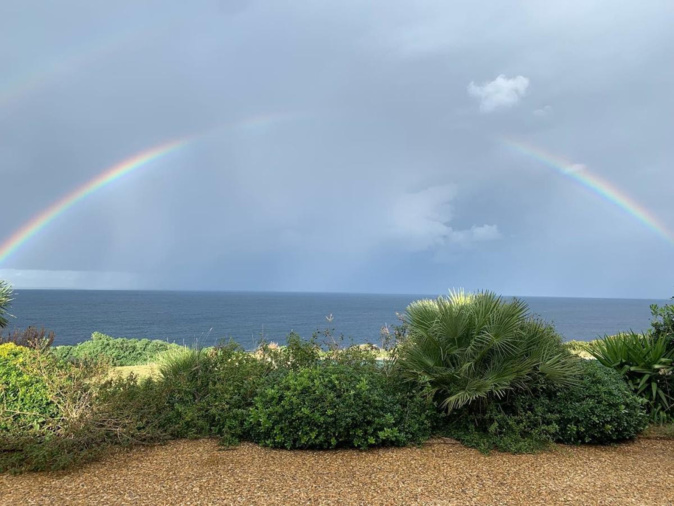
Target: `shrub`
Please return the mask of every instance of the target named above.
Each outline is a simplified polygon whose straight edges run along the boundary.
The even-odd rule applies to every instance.
[[[165,420],[167,394],[162,384],[151,382],[140,382],[133,376],[102,381],[106,376],[106,369],[90,362],[74,364],[57,361],[51,354],[10,344],[0,345],[1,355],[20,359],[19,370],[26,374],[32,390],[25,390],[25,378],[13,379],[13,369],[0,361],[0,379],[4,380],[3,387],[10,400],[19,395],[24,411],[20,413],[24,418],[19,418],[11,411],[0,407],[0,472],[55,470],[94,459],[110,445],[129,445],[163,440],[168,437],[162,427]]]
[[[617,370],[629,385],[633,391],[647,400],[651,419],[658,422],[665,422],[674,416],[674,350],[668,350],[668,336],[664,335],[657,337],[652,334],[638,334],[633,332],[606,337],[593,342],[589,348],[590,353],[603,365]]]
[[[279,346],[273,343],[269,343],[263,342],[255,353],[257,357],[271,364],[274,369],[287,369],[298,370],[305,367],[312,367],[319,363],[323,354],[321,347],[317,341],[318,335],[315,334],[311,339],[305,340],[301,338],[302,337],[292,331],[287,337],[287,342],[285,346]]]
[[[656,339],[662,337],[666,337],[669,351],[674,351],[674,304],[667,304],[661,307],[653,303],[650,307],[652,318],[651,326],[652,328],[652,333]]]
[[[556,424],[560,427],[555,440],[562,443],[573,444],[586,443],[607,444],[633,438],[645,429],[648,423],[648,418],[643,401],[632,392],[618,373],[593,360],[582,361],[582,373],[579,385],[559,389],[549,386],[545,398],[549,399],[551,412],[557,417]]]
[[[13,343],[17,345],[33,349],[46,349],[50,347],[55,339],[55,335],[53,331],[47,331],[43,328],[39,330],[35,327],[29,326],[26,330],[16,329],[5,336],[0,331],[0,344],[9,343]]]
[[[526,453],[539,450],[554,442],[569,444],[609,444],[633,438],[646,428],[648,421],[643,400],[634,395],[618,373],[591,359],[580,364],[582,373],[578,384],[561,387],[543,381],[531,391],[514,393],[501,400],[489,403],[479,409],[469,406],[448,415],[444,433],[486,453],[493,448],[513,453]]]
[[[552,327],[532,318],[525,303],[517,299],[507,302],[488,291],[470,295],[460,292],[434,300],[422,300],[412,303],[407,309],[405,319],[409,329],[409,338],[401,347],[399,360],[407,376],[429,386],[436,395],[442,407],[450,411],[482,399],[499,399],[511,391],[528,389],[541,376],[560,385],[572,384],[577,373],[578,360],[563,347],[561,339]]]
[[[53,348],[54,355],[61,360],[80,360],[103,359],[107,361],[113,366],[125,366],[140,365],[157,360],[160,355],[170,350],[177,350],[182,348],[178,345],[158,340],[115,338],[94,331],[90,340],[73,346],[58,346]]]
[[[12,300],[12,290],[10,285],[4,281],[0,280],[0,328],[6,327],[8,323],[8,310]]]
[[[533,453],[544,449],[554,442],[559,429],[555,422],[557,418],[550,410],[549,402],[543,399],[525,392],[518,392],[498,401],[488,402],[478,407],[474,405],[463,407],[448,414],[437,432],[458,440],[467,446],[475,448],[484,453],[488,453],[493,449],[510,453]]]
[[[46,380],[45,375],[41,373],[39,358],[36,354],[27,348],[18,346],[13,343],[0,344],[0,431],[15,431],[19,429],[31,429],[36,430],[43,425],[46,418],[55,413],[56,407],[52,399]]]
[[[250,412],[249,427],[251,438],[260,445],[291,449],[324,449],[340,447],[351,447],[364,448],[382,445],[399,446],[423,441],[430,435],[430,419],[429,404],[423,396],[410,394],[397,387],[376,367],[335,364],[323,365],[289,372],[263,388],[254,400],[254,406]]]
[[[151,443],[168,439],[169,435],[163,429],[166,410],[166,393],[160,384],[152,382],[139,382],[133,377],[97,383],[99,372],[94,372],[89,365],[80,365],[67,371],[59,369],[60,375],[52,375],[60,384],[58,391],[58,409],[47,417],[39,430],[30,432],[15,430],[0,434],[0,472],[9,471],[13,472],[58,470],[95,459],[111,446],[126,446]]]
[[[256,393],[263,380],[273,369],[273,363],[257,359],[244,351],[238,345],[231,343],[208,351],[187,349],[168,354],[160,367],[163,383],[168,392],[166,403],[170,410],[167,420],[166,430],[176,437],[188,437],[219,436],[225,444],[234,444],[244,436],[244,424]]]

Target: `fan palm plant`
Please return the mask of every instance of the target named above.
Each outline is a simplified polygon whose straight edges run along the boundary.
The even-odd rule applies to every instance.
[[[9,306],[12,300],[12,290],[10,285],[4,281],[0,280],[0,328],[6,327],[8,323],[8,317],[10,316],[8,313]]]
[[[563,348],[561,340],[552,327],[532,317],[526,304],[520,300],[507,301],[490,292],[470,294],[461,291],[433,300],[420,300],[413,303],[406,309],[405,320],[409,327],[409,338],[401,350],[400,363],[407,376],[427,385],[440,401],[442,408],[449,411],[470,404],[479,399],[502,398],[508,391],[527,389],[541,377],[560,383],[574,383],[578,370],[578,360]]]

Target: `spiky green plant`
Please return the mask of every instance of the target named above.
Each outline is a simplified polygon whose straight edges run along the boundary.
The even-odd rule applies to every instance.
[[[647,399],[652,420],[661,423],[674,419],[674,350],[668,350],[668,335],[639,334],[631,332],[606,337],[589,344],[588,351],[601,363],[605,366],[613,368],[620,372],[628,383],[637,394]]]
[[[489,291],[470,294],[452,291],[448,297],[441,297],[436,300],[420,300],[413,303],[406,309],[405,320],[409,327],[409,339],[402,348],[399,362],[408,377],[415,379],[428,386],[440,402],[441,407],[449,411],[470,404],[479,399],[502,398],[508,391],[527,389],[541,377],[563,384],[573,384],[578,371],[577,359],[563,348],[561,339],[552,327],[532,317],[525,302],[515,299],[507,301]]]
[[[7,282],[0,280],[0,328],[5,328],[8,324],[8,316],[9,318],[8,310],[12,300],[12,288]]]

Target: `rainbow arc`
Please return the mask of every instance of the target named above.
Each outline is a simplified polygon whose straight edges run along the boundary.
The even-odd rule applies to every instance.
[[[113,166],[103,172],[93,179],[77,188],[34,217],[14,233],[0,245],[0,263],[2,263],[22,245],[52,222],[58,217],[76,204],[100,189],[116,181],[124,176],[161,158],[173,152],[186,145],[192,139],[188,138],[171,141],[144,151]]]
[[[616,206],[637,220],[670,244],[674,246],[674,232],[670,231],[661,220],[631,197],[626,194],[610,182],[593,173],[584,165],[572,162],[539,148],[515,139],[504,137],[500,139],[502,143],[514,151],[536,160],[553,169],[558,173],[580,184],[600,197]]]

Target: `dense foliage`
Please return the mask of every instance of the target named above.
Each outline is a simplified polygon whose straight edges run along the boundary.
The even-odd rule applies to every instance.
[[[460,292],[433,300],[422,300],[412,303],[407,309],[405,320],[409,328],[409,340],[401,351],[400,362],[409,377],[429,386],[436,395],[442,407],[450,411],[479,400],[499,399],[512,390],[525,390],[540,377],[563,386],[573,382],[577,371],[577,360],[564,348],[561,340],[552,327],[531,317],[525,303],[519,300],[506,301],[490,292],[467,294]]]
[[[374,366],[359,366],[339,364],[328,364],[289,372],[263,389],[256,398],[249,420],[252,440],[263,445],[291,449],[325,449],[341,447],[398,446],[421,442],[429,437],[430,431],[429,403],[420,395],[413,395],[399,388]]]
[[[534,451],[555,442],[569,444],[608,444],[633,438],[646,428],[648,421],[643,400],[634,395],[618,373],[594,361],[582,361],[580,383],[560,387],[544,381],[528,392],[514,393],[501,400],[489,403],[479,409],[467,407],[447,419],[445,431],[466,444],[485,451],[495,448],[504,451],[518,453]]]
[[[45,372],[53,367],[44,357],[38,357],[27,348],[18,346],[13,343],[0,344],[0,432],[16,429],[39,429],[47,418],[56,412],[57,408],[51,397]]]
[[[232,343],[205,349],[189,349],[160,341],[117,339],[96,333],[91,340],[73,347],[48,348],[49,334],[35,329],[14,333],[11,344],[0,344],[0,471],[52,470],[91,460],[110,446],[148,444],[175,438],[217,437],[228,446],[244,439],[279,448],[319,448],[393,446],[420,443],[437,431],[486,452],[494,448],[511,452],[532,452],[554,443],[611,443],[635,437],[645,426],[649,415],[668,413],[671,391],[671,366],[664,335],[626,335],[589,344],[562,345],[553,328],[530,317],[526,306],[518,300],[506,301],[487,292],[412,303],[400,326],[382,329],[382,349],[372,345],[342,347],[328,330],[305,340],[292,333],[283,347],[270,342],[249,353]],[[113,374],[110,367],[150,362],[158,362],[159,374],[143,379]],[[579,353],[591,349],[603,364],[571,355],[569,348]]]
[[[610,367],[618,371],[633,390],[648,401],[648,406],[652,421],[663,422],[671,420],[674,415],[674,350],[668,347],[669,336],[664,334],[658,336],[653,333],[645,334],[626,333],[613,336],[609,336],[591,343],[588,349],[593,356],[606,367]]]
[[[661,307],[653,303],[650,307],[652,316],[651,329],[652,333],[655,338],[665,337],[667,341],[667,346],[670,351],[674,351],[674,304],[667,304]]]
[[[175,437],[194,437],[219,436],[227,444],[236,443],[243,437],[245,422],[256,392],[264,379],[274,369],[269,361],[259,360],[232,343],[209,351],[185,349],[169,354],[165,359],[161,367],[162,381],[167,392],[165,403],[167,410],[165,430]]]
[[[0,279],[0,328],[6,327],[8,323],[8,310],[12,300],[12,290],[10,285],[4,281]]]
[[[114,338],[98,332],[94,332],[89,340],[73,346],[58,346],[51,349],[59,360],[70,360],[103,359],[107,361],[113,366],[129,366],[143,364],[157,360],[160,355],[170,350],[176,350],[182,348],[178,345],[158,340]]]
[[[554,388],[549,385],[542,397],[550,401],[549,410],[557,418],[556,423],[560,427],[554,441],[569,444],[591,443],[596,444],[607,444],[633,438],[646,428],[648,421],[644,402],[631,391],[619,374],[595,361],[588,360],[581,363],[582,372],[579,384],[564,388]]]

